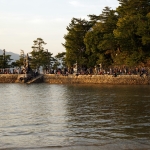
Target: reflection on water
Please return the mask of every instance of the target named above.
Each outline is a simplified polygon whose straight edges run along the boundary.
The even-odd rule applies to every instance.
[[[87,147],[92,150],[96,149],[150,149],[150,86],[146,85],[134,86],[122,86],[118,85],[113,86],[99,85],[64,85],[34,84],[30,85],[22,84],[0,84],[0,89],[1,93],[0,102],[0,149],[7,148],[24,149],[71,149],[86,149]]]

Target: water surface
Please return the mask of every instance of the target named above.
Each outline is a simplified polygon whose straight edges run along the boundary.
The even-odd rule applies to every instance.
[[[50,84],[43,84],[33,84],[29,85],[23,84],[0,84],[0,149],[47,149],[74,150],[78,149],[87,150],[97,150],[104,149],[108,150],[113,149],[137,149],[146,150],[150,149],[150,85],[137,85],[133,86],[121,85],[72,85]]]

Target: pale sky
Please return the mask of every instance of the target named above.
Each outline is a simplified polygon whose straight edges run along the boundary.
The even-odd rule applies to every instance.
[[[50,52],[55,56],[58,52],[64,52],[65,50],[61,43],[64,43],[65,41],[63,37],[67,32],[66,28],[70,23],[72,18],[88,19],[87,15],[92,14],[97,15],[101,14],[103,9],[107,6],[115,9],[119,6],[119,2],[116,0],[0,0],[0,49],[4,49],[8,52],[12,52],[20,54],[20,50],[24,50],[25,53],[31,52],[32,50],[33,41],[38,38],[42,38],[47,44],[43,47]]]

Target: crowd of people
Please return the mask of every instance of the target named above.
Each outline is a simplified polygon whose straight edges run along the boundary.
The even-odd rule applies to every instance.
[[[105,75],[105,74],[117,76],[118,75],[139,75],[141,76],[145,74],[146,75],[148,75],[150,73],[150,69],[147,67],[116,67],[104,68],[106,69],[102,68],[99,68],[101,67],[97,66],[93,68],[78,68],[74,67],[68,68],[64,68],[52,69],[48,71],[43,71],[44,74],[49,74],[66,75],[72,74],[81,75]],[[14,68],[12,69],[9,68],[5,69],[0,69],[0,74],[23,74],[25,73],[21,70],[23,69],[18,68]]]
[[[74,67],[73,69],[73,67],[69,68],[65,68],[53,70],[46,72],[48,74],[56,74],[67,75],[71,74],[80,75],[106,75],[104,74],[116,76],[119,75],[139,75],[141,76],[146,75],[146,76],[150,73],[150,69],[147,67],[131,67],[133,68],[129,67],[114,67],[106,68],[104,69],[97,66],[93,68],[78,68],[78,69]]]
[[[21,72],[22,71],[18,68],[14,69],[7,68],[5,69],[0,69],[0,74],[20,74]]]

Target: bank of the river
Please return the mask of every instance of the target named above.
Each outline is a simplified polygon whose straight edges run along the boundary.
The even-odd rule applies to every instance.
[[[19,82],[18,77],[20,76],[17,74],[0,74],[0,83],[12,83]]]
[[[65,76],[61,75],[49,74],[44,74],[41,82],[53,84],[88,84],[116,84],[133,85],[146,85],[150,84],[150,77],[148,76],[144,76],[140,77],[139,75],[119,75],[116,77],[111,76],[113,75],[77,75],[79,76],[71,75]],[[0,74],[0,83],[19,83],[19,77],[22,75],[18,74]]]

